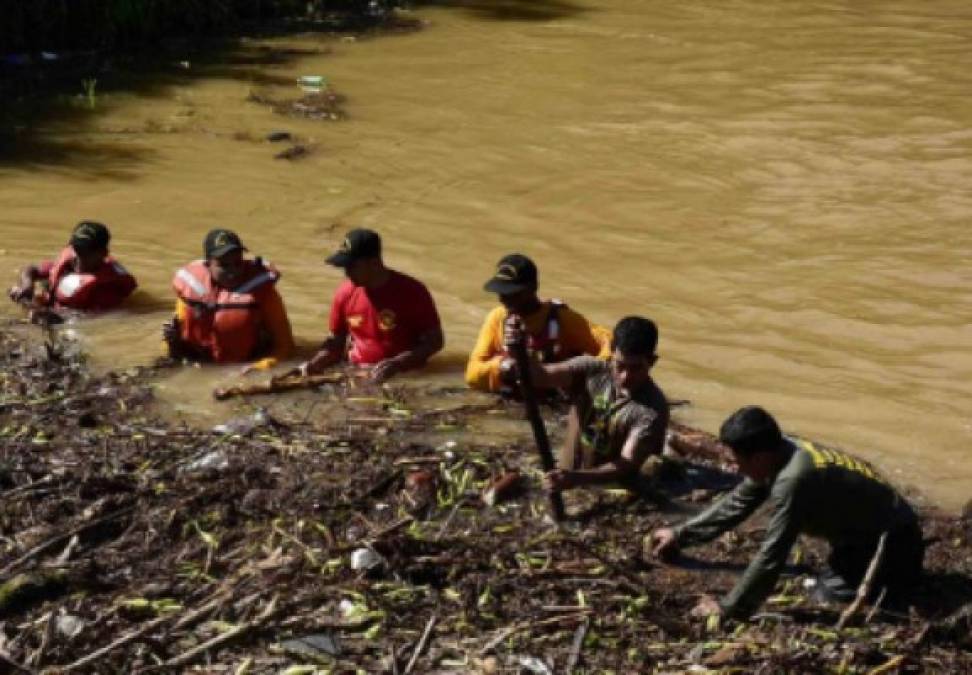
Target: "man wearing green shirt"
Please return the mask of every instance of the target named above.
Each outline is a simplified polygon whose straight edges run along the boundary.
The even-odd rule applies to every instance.
[[[772,591],[798,535],[805,534],[826,539],[831,547],[826,569],[818,578],[814,596],[827,602],[845,602],[852,599],[876,551],[881,534],[887,533],[885,547],[872,589],[875,593],[886,587],[888,599],[897,599],[920,575],[924,549],[919,521],[909,504],[866,463],[841,452],[782,434],[774,418],[761,408],[752,406],[739,409],[721,425],[720,440],[730,448],[745,479],[736,489],[702,513],[677,527],[657,529],[652,536],[655,555],[664,556],[677,552],[678,548],[708,542],[743,522],[767,499],[774,509],[761,548],[731,592],[719,602],[705,596],[692,612],[696,617],[717,613],[728,617],[745,618],[755,611]]]

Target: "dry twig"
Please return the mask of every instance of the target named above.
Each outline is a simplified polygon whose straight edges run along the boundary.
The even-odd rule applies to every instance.
[[[426,625],[422,635],[414,650],[412,655],[403,672],[403,675],[407,675],[411,672],[425,648],[428,642],[437,619],[437,615],[433,614],[430,618]]]
[[[875,552],[859,587],[855,598],[842,613],[836,625],[837,630],[843,629],[847,623],[859,609],[870,593],[874,579],[883,559],[884,552],[888,533],[885,531],[879,538]]]

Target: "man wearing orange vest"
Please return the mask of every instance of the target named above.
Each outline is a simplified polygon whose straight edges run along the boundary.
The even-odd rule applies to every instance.
[[[318,373],[346,358],[354,365],[370,367],[371,379],[380,383],[400,372],[420,367],[444,346],[444,337],[441,324],[433,298],[424,284],[412,277],[385,266],[382,257],[382,244],[379,234],[369,229],[359,228],[348,233],[340,249],[326,260],[330,264],[344,269],[347,278],[335,292],[329,318],[331,334],[317,354],[299,369],[305,374]]]
[[[33,301],[35,305],[87,311],[103,311],[115,308],[137,288],[136,279],[109,254],[110,232],[105,225],[92,221],[83,221],[74,228],[68,244],[55,260],[27,266],[22,270],[19,284],[9,290],[8,295],[15,302]],[[46,285],[46,289],[34,289],[37,282]]]
[[[466,367],[465,378],[469,387],[492,392],[513,392],[516,380],[513,367],[513,360],[507,348],[507,322],[515,316],[522,322],[530,352],[542,363],[560,362],[584,354],[606,358],[610,356],[610,334],[605,328],[589,322],[585,317],[556,300],[541,301],[538,296],[538,275],[536,266],[528,256],[515,253],[503,257],[498,263],[494,275],[484,286],[485,290],[498,294],[501,305],[493,309],[486,317]]]
[[[258,359],[244,368],[243,372],[271,369],[279,360],[288,358],[294,352],[294,340],[285,307],[275,285],[280,276],[276,269],[257,258],[253,260],[244,257],[245,248],[237,234],[226,229],[214,229],[207,234],[204,241],[204,259],[195,261],[178,270],[173,280],[173,287],[177,296],[174,319],[163,326],[163,337],[170,357],[219,363],[235,363]]]

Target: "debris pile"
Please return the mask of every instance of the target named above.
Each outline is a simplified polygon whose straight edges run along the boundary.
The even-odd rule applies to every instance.
[[[0,497],[0,661],[23,671],[130,673],[205,665],[206,673],[415,672],[678,672],[733,668],[741,672],[890,672],[896,669],[959,673],[972,668],[969,639],[972,561],[967,522],[927,510],[928,570],[911,613],[863,612],[837,631],[838,609],[810,605],[802,586],[805,569],[796,564],[754,622],[719,625],[687,619],[700,593],[723,593],[759,545],[759,524],[697,550],[674,566],[643,558],[642,535],[697,508],[697,476],[724,477],[717,463],[701,459],[660,473],[673,499],[666,505],[615,490],[566,497],[569,522],[557,530],[549,524],[524,421],[524,444],[447,442],[456,429],[483,415],[483,406],[411,410],[405,390],[354,401],[369,410],[332,421],[281,418],[259,413],[261,422],[208,431],[162,423],[151,412],[151,369],[94,376],[79,359],[54,345],[36,346],[8,330],[0,332]],[[807,544],[796,563],[819,563],[823,552]],[[347,396],[337,385],[325,385],[332,396]]]

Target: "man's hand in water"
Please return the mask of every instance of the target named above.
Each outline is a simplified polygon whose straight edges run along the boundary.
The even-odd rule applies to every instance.
[[[162,327],[162,338],[172,349],[181,342],[181,327],[179,319],[177,317],[173,317],[170,321],[164,323]]]
[[[33,290],[32,286],[15,285],[8,290],[8,295],[13,302],[21,302],[32,299],[33,295]]]
[[[386,359],[373,366],[370,372],[370,376],[373,381],[380,384],[386,381],[403,370],[400,362],[396,356],[392,358]]]

